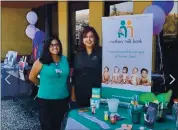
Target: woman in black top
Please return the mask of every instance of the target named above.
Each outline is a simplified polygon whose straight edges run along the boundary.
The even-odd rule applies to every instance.
[[[81,41],[80,45],[79,50],[75,56],[74,67],[74,71],[73,86],[71,98],[74,102],[76,100],[78,107],[86,107],[90,106],[90,100],[92,92],[92,88],[99,88],[101,87],[102,75],[102,50],[100,46],[99,45],[99,37],[96,31],[93,27],[85,27],[82,33],[81,34],[81,38],[80,36]]]

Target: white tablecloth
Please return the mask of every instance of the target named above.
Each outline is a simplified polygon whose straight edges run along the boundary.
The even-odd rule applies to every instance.
[[[75,120],[73,118],[69,117],[67,120],[67,122],[65,130],[89,130],[89,129]]]

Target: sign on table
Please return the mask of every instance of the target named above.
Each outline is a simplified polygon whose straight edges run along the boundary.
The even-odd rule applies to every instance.
[[[102,96],[107,97],[130,98],[137,93],[144,92],[151,92],[151,82],[152,60],[152,47],[153,25],[153,16],[150,14],[141,15],[129,15],[125,16],[103,17],[102,20],[102,25],[103,53],[102,76]]]

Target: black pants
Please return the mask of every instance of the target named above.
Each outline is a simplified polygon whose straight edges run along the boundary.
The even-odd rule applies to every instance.
[[[75,92],[76,102],[79,108],[88,107],[90,106],[90,99],[92,95],[92,87],[88,85],[84,84],[85,85],[81,84],[83,85],[79,85],[75,87]]]
[[[68,110],[69,109],[68,104],[69,98],[63,99],[61,99],[51,100],[38,98],[39,105],[40,111],[39,115],[40,121],[41,126],[42,130],[60,130],[62,121],[63,121],[64,115]]]
[[[76,98],[76,101],[77,105],[79,108],[88,107],[90,106],[90,98],[82,97],[80,98]]]

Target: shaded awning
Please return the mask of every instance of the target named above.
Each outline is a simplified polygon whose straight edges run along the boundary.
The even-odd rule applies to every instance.
[[[42,6],[46,4],[51,4],[57,2],[55,1],[1,1],[1,7],[17,8],[36,8]]]

